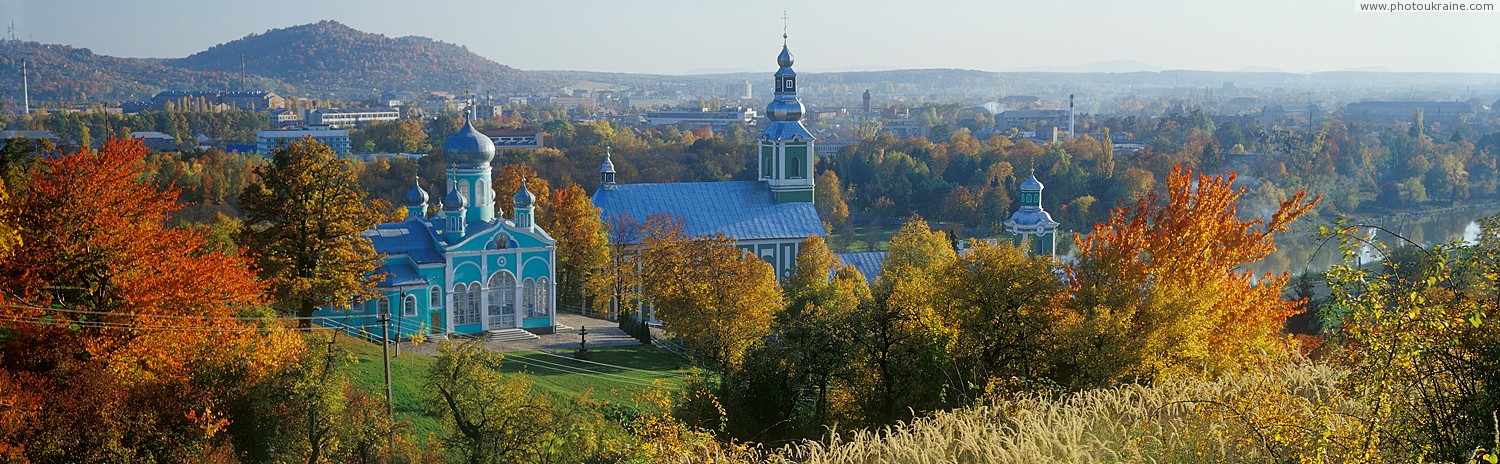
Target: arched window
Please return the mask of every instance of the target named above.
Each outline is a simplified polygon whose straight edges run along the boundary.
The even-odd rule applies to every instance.
[[[403,301],[402,310],[403,316],[411,317],[417,315],[417,299],[415,295],[406,295]]]
[[[537,317],[544,317],[550,314],[550,289],[548,279],[544,278],[540,278],[536,287],[537,313]]]
[[[479,304],[481,287],[478,282],[470,283],[466,296],[466,302],[464,310],[466,324],[475,324],[480,322]]]
[[[432,286],[430,289],[430,300],[429,309],[435,311],[440,311],[443,309],[444,305],[441,288],[437,286]]]
[[[488,189],[484,180],[479,180],[475,182],[474,196],[476,205],[479,205],[488,203],[492,194],[492,190]]]
[[[536,317],[535,281],[529,278],[524,280],[522,293],[523,303],[525,310],[526,317]]]
[[[488,290],[489,294],[487,311],[489,328],[510,328],[515,326],[514,320],[515,312],[515,278],[507,271],[501,271],[492,275],[488,282]]]
[[[452,304],[454,324],[463,324],[463,307],[466,300],[467,288],[466,284],[460,283],[454,285],[452,292]]]
[[[376,300],[377,308],[376,314],[381,315],[388,315],[390,312],[390,306],[391,302],[389,297],[381,297]]]

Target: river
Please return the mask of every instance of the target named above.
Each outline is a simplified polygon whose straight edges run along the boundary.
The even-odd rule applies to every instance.
[[[1342,261],[1342,254],[1335,239],[1318,249],[1322,241],[1315,236],[1317,227],[1299,223],[1290,231],[1278,235],[1275,242],[1277,250],[1263,260],[1242,267],[1254,271],[1258,274],[1268,272],[1277,273],[1288,271],[1295,275],[1306,269],[1320,272]],[[1477,220],[1500,213],[1500,207],[1493,207],[1458,211],[1451,214],[1429,216],[1410,219],[1390,219],[1368,222],[1399,234],[1425,247],[1435,244],[1451,242],[1457,240],[1474,241],[1480,230]],[[1377,232],[1372,229],[1364,229],[1361,233],[1370,234],[1390,246],[1394,246],[1401,240],[1383,232]],[[1362,258],[1367,262],[1381,259],[1378,252],[1373,253],[1368,248],[1362,252]]]

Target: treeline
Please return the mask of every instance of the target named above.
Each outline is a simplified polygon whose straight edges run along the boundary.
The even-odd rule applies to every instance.
[[[131,132],[154,131],[176,137],[179,143],[191,143],[194,136],[201,134],[220,142],[254,143],[256,131],[270,128],[269,120],[264,114],[244,110],[183,112],[179,111],[152,111],[128,115],[109,114],[101,112],[39,112],[19,118],[17,124],[31,130],[47,130],[63,140],[97,147],[110,137],[127,138]]]

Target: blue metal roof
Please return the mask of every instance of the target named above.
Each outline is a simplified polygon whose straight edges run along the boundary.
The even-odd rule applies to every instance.
[[[848,253],[835,253],[835,256],[844,264],[853,266],[857,270],[866,278],[868,284],[872,284],[875,279],[883,268],[887,252],[852,252]],[[832,270],[836,273],[837,269]]]
[[[415,267],[405,262],[399,263],[387,263],[379,268],[373,273],[376,275],[383,275],[383,279],[376,285],[380,287],[406,287],[419,286],[427,284],[427,280],[421,276]]]
[[[825,236],[825,232],[813,204],[809,202],[777,202],[766,185],[757,181],[731,181],[723,182],[618,184],[612,189],[599,189],[592,198],[594,205],[600,208],[606,222],[617,217],[630,217],[643,223],[652,214],[666,214],[681,220],[685,233],[691,235],[709,235],[717,232],[738,240],[775,239],[803,239],[810,235]]]
[[[432,263],[440,263],[444,261],[424,223],[416,221],[405,221],[396,223],[383,223],[361,234],[371,240],[376,252],[392,255],[406,255],[419,264]]]
[[[772,121],[764,131],[759,135],[759,139],[766,140],[791,140],[797,137],[809,141],[816,139],[799,121]]]

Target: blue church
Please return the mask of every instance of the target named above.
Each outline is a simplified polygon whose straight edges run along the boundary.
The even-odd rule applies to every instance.
[[[497,151],[492,141],[467,121],[461,130],[444,140],[442,150],[451,164],[447,174],[446,194],[436,203],[435,213],[429,216],[429,196],[417,178],[406,196],[408,218],[403,222],[383,223],[363,234],[385,258],[376,274],[384,277],[377,285],[381,297],[353,306],[350,311],[319,310],[322,325],[365,328],[378,333],[380,315],[390,314],[392,337],[428,334],[435,336],[508,332],[554,333],[557,327],[555,312],[555,240],[535,223],[535,196],[523,185],[512,198],[514,218],[497,217],[491,163]]]
[[[808,237],[826,235],[813,203],[816,154],[814,148],[815,137],[801,123],[804,107],[798,96],[792,55],[785,44],[777,59],[779,68],[775,75],[775,97],[767,106],[768,127],[758,136],[758,181],[746,181],[631,184],[618,181],[612,160],[607,152],[601,168],[601,186],[592,196],[592,203],[601,210],[602,218],[609,225],[622,220],[644,222],[650,215],[663,214],[677,218],[688,235],[724,234],[734,240],[739,248],[768,262],[780,277],[794,270],[799,244]]]

